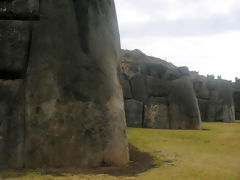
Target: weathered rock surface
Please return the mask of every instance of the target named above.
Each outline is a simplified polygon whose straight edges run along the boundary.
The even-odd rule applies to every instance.
[[[142,127],[143,111],[143,103],[139,101],[131,99],[129,100],[125,100],[125,109],[126,119],[128,119],[127,124],[128,127]]]
[[[22,80],[0,80],[0,138],[0,169],[9,167],[16,168],[21,166],[23,162],[23,156],[24,134],[24,85]]]
[[[0,19],[20,20],[29,20],[38,19],[39,17],[39,0],[1,0],[0,3]]]
[[[124,165],[128,163],[128,144],[126,134],[126,126],[122,90],[119,82],[118,71],[120,64],[120,42],[115,9],[113,0],[100,1],[82,0],[69,1],[63,0],[2,0],[0,4],[0,56],[1,60],[0,71],[0,168],[24,168],[94,167],[105,163],[111,165]]]
[[[146,82],[147,92],[148,97],[164,97],[168,96],[168,95],[170,88],[171,82],[165,79],[161,79],[156,77],[151,76],[147,76],[146,78]]]
[[[170,125],[172,129],[200,129],[201,120],[200,113],[197,101],[191,80],[189,76],[184,76],[176,80],[172,81],[172,85],[170,89],[169,100],[169,106],[170,116],[171,118]]]
[[[233,87],[231,82],[221,79],[215,79],[212,77],[206,77],[198,75],[193,75],[192,78],[193,78],[194,88],[197,95],[198,100],[200,108],[202,120],[205,121],[211,121],[230,122],[234,122],[235,120],[235,114],[233,96]]]
[[[30,27],[29,22],[23,21],[0,21],[0,45],[1,43],[0,54],[1,59],[0,68],[0,79],[15,79],[20,77],[23,78],[26,71],[26,66],[28,57],[28,53],[30,40]]]
[[[208,100],[204,99],[202,99],[198,98],[197,101],[198,99],[198,103],[200,111],[202,121],[207,121],[208,119],[208,111],[210,111],[208,103]]]
[[[236,78],[234,83],[233,84],[233,92],[234,90],[233,95],[234,102],[235,112],[235,116],[236,120],[240,120],[240,80],[237,78]]]
[[[144,107],[144,114],[143,127],[148,128],[154,128],[165,129],[169,129],[170,127],[169,117],[168,106],[168,102],[167,98],[150,98]],[[129,119],[128,117],[127,119]]]
[[[120,81],[122,86],[124,99],[131,99],[132,97],[132,92],[130,82],[128,78],[125,74],[120,73]]]
[[[128,161],[128,146],[125,129],[125,122],[122,92],[117,74],[117,67],[119,55],[119,36],[113,0],[101,1],[79,0],[73,1],[59,0],[57,1],[41,1],[41,20],[34,23],[28,71],[27,73],[26,104],[27,113],[26,118],[27,135],[26,136],[26,157],[25,166],[28,168],[51,167],[87,167],[98,166],[102,163],[118,165],[125,165]]]
[[[147,98],[148,97],[146,83],[146,76],[141,74],[137,74],[131,78],[130,83],[132,88],[132,92],[133,98],[139,101],[145,101]]]
[[[128,77],[131,87],[132,100],[136,100],[142,102],[144,106],[144,115],[140,121],[143,122],[138,124],[143,124],[143,127],[152,128],[158,128],[187,129],[200,129],[201,118],[199,113],[199,109],[195,93],[193,89],[192,80],[191,80],[189,71],[187,67],[177,67],[160,59],[148,56],[147,56],[138,50],[131,51],[123,50],[121,55],[123,55],[121,65],[123,74]],[[136,115],[126,116],[127,124],[132,121],[136,121]],[[131,111],[126,107],[125,105],[125,111]],[[128,91],[127,94],[131,94]]]

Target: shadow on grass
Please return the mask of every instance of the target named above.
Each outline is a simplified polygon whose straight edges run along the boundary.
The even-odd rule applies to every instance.
[[[207,128],[203,128],[200,130],[205,131],[210,131],[212,129]]]
[[[103,174],[107,174],[113,176],[135,176],[148,170],[152,168],[158,167],[157,166],[154,157],[148,153],[139,151],[135,146],[129,145],[130,162],[127,166],[123,167],[103,166],[98,168],[90,169],[81,169],[73,168],[65,169],[67,168],[61,169],[44,169],[30,170],[14,171],[0,174],[0,178],[8,178],[19,177],[27,175],[29,173],[34,173],[32,172],[38,173],[41,175],[49,175],[57,177],[63,176],[67,176],[66,174],[76,175],[79,174],[94,175]]]

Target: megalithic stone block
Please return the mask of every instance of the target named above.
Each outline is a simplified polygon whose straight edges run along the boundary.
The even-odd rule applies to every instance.
[[[118,165],[124,165],[128,163],[128,144],[126,134],[126,127],[122,91],[117,74],[117,67],[119,62],[120,48],[120,44],[118,28],[114,4],[113,0],[98,1],[90,0],[77,0],[73,1],[63,0],[42,0],[40,8],[41,18],[40,22],[34,22],[32,34],[32,43],[27,74],[26,99],[26,121],[25,166],[29,168],[52,167],[89,167],[98,166],[102,163]]]
[[[24,80],[0,80],[0,95],[1,93],[0,100],[0,139],[0,169],[5,168],[19,168],[23,167],[23,158],[24,136]]]
[[[16,79],[23,78],[25,74],[27,69],[26,69],[28,57],[28,53],[30,45],[30,23],[26,21],[7,21],[1,20],[0,23],[0,55],[1,59],[0,68],[0,79]]]
[[[1,0],[0,3],[0,19],[17,20],[34,20],[39,19],[39,0]]]
[[[170,122],[168,110],[168,102],[167,98],[163,97],[153,97],[155,98],[150,98],[147,102],[144,107],[144,127],[148,128],[165,129],[169,129],[170,127]]]
[[[139,101],[132,99],[127,99],[129,100],[125,100],[125,111],[127,126],[130,127],[137,127],[141,128],[143,124],[143,103]]]
[[[204,99],[198,99],[198,103],[200,111],[201,116],[201,120],[203,121],[207,121],[208,119],[208,110],[210,107],[208,105],[208,100]]]
[[[132,77],[131,81],[131,85],[133,98],[139,101],[144,101],[148,98],[147,87],[146,76],[142,74],[136,74],[136,75]]]
[[[170,121],[170,125],[171,129],[200,129],[201,120],[199,107],[198,104],[195,93],[193,89],[193,85],[191,80],[189,76],[182,76],[182,77],[176,80],[172,81],[172,83],[169,96],[169,103]]]

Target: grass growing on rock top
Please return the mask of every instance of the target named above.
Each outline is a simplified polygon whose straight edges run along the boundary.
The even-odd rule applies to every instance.
[[[146,129],[128,128],[128,136],[129,142],[140,150],[151,154],[155,158],[156,167],[148,170],[135,176],[128,176],[124,175],[120,176],[113,176],[99,173],[85,174],[75,174],[56,172],[58,173],[43,173],[29,172],[19,176],[19,172],[10,171],[0,173],[0,177],[9,180],[14,180],[18,179],[23,180],[75,180],[82,179],[105,180],[122,180],[126,179],[143,180],[184,180],[188,179],[193,180],[240,180],[240,120],[235,123],[202,123],[203,130],[199,131],[195,130],[168,130]],[[140,162],[144,164],[146,162]]]

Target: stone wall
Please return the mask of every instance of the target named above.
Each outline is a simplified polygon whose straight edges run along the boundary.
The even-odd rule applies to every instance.
[[[0,4],[0,56],[1,60],[0,69],[0,168],[28,168],[89,167],[98,166],[104,163],[118,165],[124,165],[128,163],[128,146],[125,128],[126,128],[122,92],[117,71],[119,65],[120,49],[120,42],[114,4],[113,0],[100,1],[82,0],[69,1],[63,0],[10,0],[2,0]]]
[[[201,113],[202,121],[206,121],[217,122],[215,121],[224,122],[234,122],[235,120],[235,113],[233,97],[233,87],[232,82],[227,81],[220,78],[216,79],[214,77],[210,76],[206,77],[196,74],[192,76],[195,91],[197,96],[200,109]]]
[[[236,120],[240,120],[240,81],[237,77],[234,83],[233,82],[234,92],[234,97],[233,95],[234,99],[235,113],[235,116]]]
[[[39,2],[35,0],[31,0],[27,4],[25,0],[14,0],[10,1],[4,0],[0,2],[0,58],[1,58],[0,65],[0,169],[9,167],[14,168],[22,167],[24,163],[24,157],[25,123],[25,98],[26,76],[27,67],[29,56],[29,52],[31,44],[31,27],[32,21],[39,20],[39,15],[38,11],[39,7]]]
[[[132,51],[122,50],[122,60],[121,64],[122,72],[122,76],[121,80],[124,94],[125,104],[125,109],[127,124],[130,127],[161,128],[169,129],[200,129],[201,118],[197,101],[189,71],[187,67],[177,67],[160,59],[148,56],[137,50]]]

